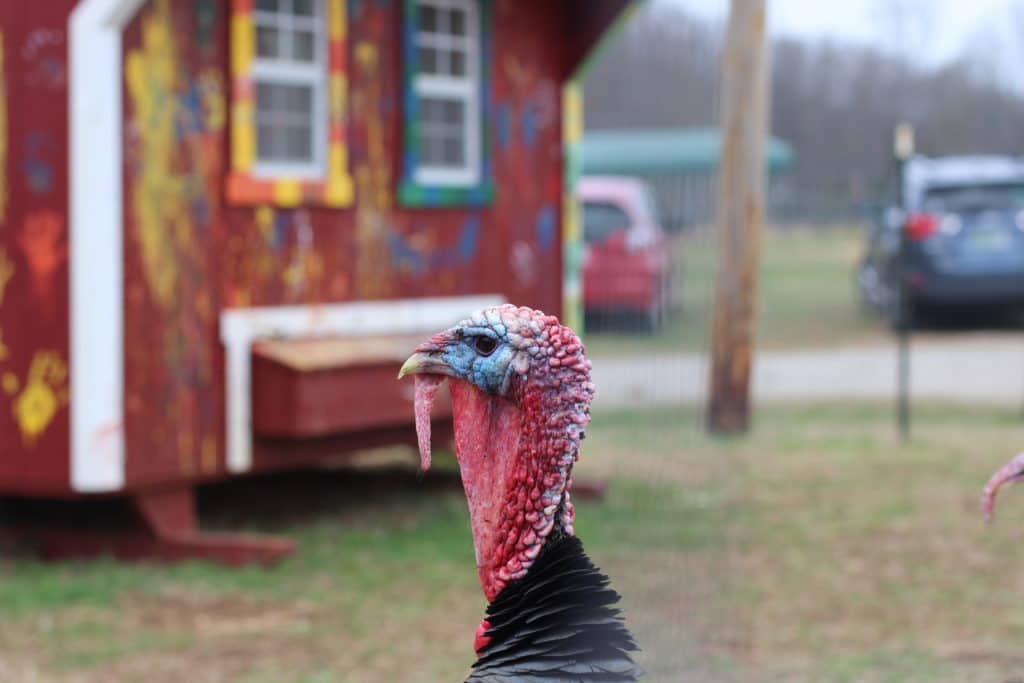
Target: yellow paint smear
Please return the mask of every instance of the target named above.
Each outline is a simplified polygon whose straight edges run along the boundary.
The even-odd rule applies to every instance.
[[[356,62],[364,72],[363,89],[354,93],[353,100],[361,118],[365,123],[367,156],[357,164],[355,171],[356,195],[357,200],[355,212],[356,268],[355,280],[356,296],[371,298],[391,295],[394,281],[389,272],[390,258],[386,241],[392,203],[392,187],[388,153],[384,143],[384,129],[377,113],[382,94],[379,73],[379,57],[377,44],[367,41],[360,41],[355,48]]]
[[[302,198],[302,188],[300,182],[297,180],[288,179],[290,180],[280,180],[274,183],[274,200],[275,204],[285,207],[294,207],[300,205]]]
[[[142,48],[129,52],[125,66],[125,77],[132,103],[133,121],[139,133],[139,170],[132,186],[133,209],[146,282],[156,301],[165,307],[173,302],[178,278],[178,264],[175,243],[187,243],[192,230],[188,196],[188,179],[175,169],[174,161],[178,145],[175,138],[176,124],[180,117],[178,91],[178,64],[168,0],[156,0],[152,10],[144,16],[142,26]]]
[[[29,369],[24,387],[12,404],[13,413],[22,435],[23,443],[28,447],[33,447],[39,437],[49,427],[61,406],[66,404],[67,366],[56,350],[42,350],[35,353]],[[12,383],[6,374],[3,381],[5,390],[17,383],[16,377]]]

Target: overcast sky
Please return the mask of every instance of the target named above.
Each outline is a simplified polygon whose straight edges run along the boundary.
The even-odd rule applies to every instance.
[[[1016,44],[1018,37],[1010,31],[1016,5],[1024,5],[1024,0],[767,0],[771,31],[810,37],[824,37],[875,44],[889,49],[903,32],[910,36],[908,42],[916,47],[906,51],[918,57],[923,65],[934,66],[955,58],[972,42],[978,43],[977,37],[992,32]],[[727,12],[728,0],[657,0],[663,4],[680,5],[699,15],[714,18],[723,18]],[[906,8],[904,28],[899,28],[899,8]],[[1001,51],[1007,51],[1006,44],[1001,44]]]

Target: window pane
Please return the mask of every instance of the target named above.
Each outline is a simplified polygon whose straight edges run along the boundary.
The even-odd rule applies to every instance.
[[[274,82],[256,82],[255,87],[256,94],[257,144],[257,155],[260,160],[268,161],[309,162],[313,160],[314,102],[314,88],[309,85],[296,85]]]
[[[288,86],[285,92],[286,98],[286,111],[290,113],[301,114],[308,117],[312,112],[312,103],[313,93],[311,87],[297,86]]]
[[[442,100],[438,102],[443,108],[442,120],[447,124],[462,127],[464,120],[464,103],[458,100]]]
[[[295,15],[306,16],[314,16],[314,4],[313,0],[293,0],[293,12]]]
[[[312,130],[305,126],[292,126],[285,129],[287,131],[286,144],[286,152],[288,160],[304,161],[308,161],[312,160]]]
[[[463,100],[449,97],[420,97],[419,102],[419,143],[420,163],[436,167],[464,168],[467,160],[467,151],[465,141],[465,123],[467,119],[466,104]]]
[[[278,0],[256,0],[255,7],[257,11],[276,12],[279,10],[278,4]]]
[[[258,57],[268,57],[273,58],[279,56],[279,33],[276,28],[261,26],[257,26],[256,47]]]
[[[307,119],[313,111],[313,87],[308,85],[294,85],[270,82],[256,82],[256,93],[257,113],[295,114]]]
[[[419,32],[435,32],[437,25],[437,9],[431,6],[423,5],[419,5],[417,9],[418,23]]]
[[[256,101],[257,113],[264,112],[269,112],[274,110],[274,103],[273,99],[275,92],[273,84],[256,82]]]
[[[450,18],[449,29],[451,34],[462,36],[466,34],[466,20],[465,11],[458,9],[452,9],[450,12]]]
[[[274,135],[274,128],[271,124],[262,123],[258,125],[257,134],[257,146],[259,159],[264,160],[273,160],[278,158],[277,147],[278,136]]]
[[[315,60],[315,37],[312,32],[304,31],[296,31],[293,35],[293,55],[294,59],[301,61],[311,62]]]
[[[419,105],[420,121],[427,123],[436,122],[440,120],[440,103],[436,100],[432,98],[420,98]]]
[[[419,47],[417,57],[418,65],[418,71],[421,73],[437,74],[437,51],[432,48]]]
[[[444,164],[452,166],[464,166],[464,146],[461,138],[446,138],[444,141]]]
[[[427,131],[421,131],[419,142],[419,163],[427,165],[437,165],[439,161],[438,156],[436,152],[437,148],[437,138],[427,133]]]
[[[449,65],[451,74],[457,76],[466,76],[466,58],[464,52],[457,50],[455,50],[450,53],[450,60]]]

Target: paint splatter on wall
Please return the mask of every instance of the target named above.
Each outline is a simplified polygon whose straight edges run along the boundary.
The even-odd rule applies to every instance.
[[[13,14],[0,10],[5,19],[0,32],[0,482],[59,488],[67,485],[69,429],[67,395],[69,340],[67,209],[68,199],[67,48],[65,31],[74,1],[63,0],[22,4],[26,6]]]
[[[11,279],[15,275],[16,268],[13,262],[7,254],[6,250],[0,245],[0,305],[2,307],[7,286]]]
[[[349,2],[351,71],[348,91],[350,164],[357,190],[354,207],[342,211],[319,207],[235,206],[223,201],[228,149],[223,75],[230,18],[213,0],[149,0],[124,31],[126,283],[126,445],[129,452],[146,452],[145,465],[128,458],[129,480],[144,466],[146,477],[208,474],[223,466],[223,365],[217,318],[226,307],[310,304],[391,298],[499,292],[524,303],[558,311],[561,151],[557,91],[550,87],[561,67],[561,25],[547,0],[517,0],[506,4],[494,25],[495,50],[514,59],[511,73],[494,61],[494,116],[506,110],[508,123],[492,142],[497,196],[492,206],[410,210],[395,201],[402,137],[402,49],[395,27],[401,19],[401,2]]]
[[[215,282],[219,264],[226,257],[218,252],[218,226],[222,226],[223,136],[227,115],[223,77],[220,69],[221,45],[210,42],[197,46],[180,38],[208,28],[220,15],[203,3],[192,7],[166,0],[153,0],[142,10],[125,38],[126,147],[129,187],[126,196],[126,336],[126,442],[128,449],[150,453],[150,464],[128,461],[128,474],[162,470],[189,475],[199,473],[203,444],[217,443],[220,425],[215,364],[217,315],[221,303]]]
[[[191,240],[192,225],[188,211],[187,183],[173,167],[177,149],[176,132],[181,113],[178,97],[178,78],[173,27],[171,23],[168,0],[157,0],[153,13],[145,16],[142,29],[142,49],[130,52],[125,65],[125,79],[133,103],[139,173],[133,187],[133,209],[142,250],[146,281],[152,293],[161,305],[168,306],[174,296],[178,273],[175,242]]]
[[[51,137],[42,131],[33,131],[24,137],[24,159],[22,163],[22,168],[29,190],[38,195],[47,195],[51,190],[55,175],[51,159],[56,156],[57,151]]]
[[[67,377],[68,368],[56,350],[39,350],[34,356],[28,371],[25,385],[12,403],[15,418],[21,431],[23,442],[26,447],[34,447],[39,436],[50,426],[58,411],[68,403]]]
[[[65,37],[63,30],[46,27],[41,27],[29,32],[22,45],[21,54],[26,69],[26,82],[30,85],[58,91],[66,86],[66,68],[64,63]]]
[[[357,197],[355,238],[356,258],[356,296],[364,298],[377,298],[391,295],[395,283],[388,271],[388,248],[387,239],[389,215],[392,205],[393,186],[388,152],[384,140],[383,122],[376,108],[381,99],[380,55],[376,43],[361,40],[355,48],[355,63],[362,76],[361,87],[354,88],[353,95],[357,119],[363,122],[365,134],[364,147],[365,153],[356,165],[355,176]]]
[[[57,271],[67,259],[67,247],[64,237],[64,220],[61,214],[46,209],[30,213],[25,219],[17,240],[31,275],[32,288],[37,304],[47,311],[52,313],[54,301],[54,282]]]

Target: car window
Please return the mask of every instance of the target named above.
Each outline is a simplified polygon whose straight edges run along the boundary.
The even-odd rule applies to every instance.
[[[925,193],[922,206],[925,211],[937,213],[971,211],[990,209],[1007,209],[1018,210],[1024,208],[1024,185],[1008,184],[1004,185],[984,185],[939,187],[930,189]]]
[[[609,236],[618,231],[626,228],[631,224],[628,214],[617,205],[607,202],[584,201],[583,206],[583,222],[584,242],[590,244],[604,242]]]
[[[652,223],[659,223],[659,215],[657,203],[654,194],[649,186],[644,185],[640,193],[641,199],[640,204],[646,220]]]

